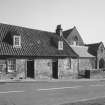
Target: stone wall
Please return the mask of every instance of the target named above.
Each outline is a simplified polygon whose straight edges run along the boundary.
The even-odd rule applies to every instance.
[[[84,70],[88,70],[96,68],[95,67],[95,59],[89,58],[86,59],[86,58],[81,59],[80,57],[79,62],[79,71]]]
[[[0,60],[0,79],[5,79],[6,77],[6,60]]]
[[[5,76],[6,79],[24,79],[25,78],[26,64],[26,60],[22,59],[16,59],[16,68],[15,72],[9,73],[7,71],[7,74]]]
[[[81,37],[79,33],[76,28],[73,28],[73,30],[70,34],[66,39],[70,45],[72,45],[74,41],[76,41],[77,45],[84,45],[83,39]],[[77,37],[76,40],[75,39],[75,37]]]
[[[70,72],[70,68],[71,70],[70,66],[70,62],[69,59],[59,59],[58,62],[58,75],[59,79],[67,78],[71,77]]]
[[[50,59],[35,59],[34,63],[36,64],[34,64],[35,68],[34,66],[35,70],[35,79],[42,79],[40,78],[46,79],[50,79],[52,74],[52,60]]]
[[[93,69],[95,70],[91,70],[90,73],[90,78],[93,79],[104,79],[105,77],[105,70],[97,69]]]
[[[68,58],[64,59],[59,59],[58,62],[58,67],[59,73],[58,71],[59,79],[73,79],[77,78],[78,71],[77,70],[77,59],[71,59]]]
[[[99,46],[99,47],[97,51],[97,69],[99,69],[99,62],[102,58],[103,59],[105,63],[105,51],[103,43]],[[105,64],[104,65],[105,67]]]
[[[19,79],[24,79],[26,76],[26,71],[27,70],[26,66],[27,68],[26,64],[26,60],[24,59],[16,59],[16,75],[17,73],[16,78]]]
[[[58,59],[58,79],[65,79],[63,78],[68,79],[78,78],[77,77],[78,73],[77,66],[78,62],[77,64],[77,59],[71,59],[68,58],[64,59]],[[52,64],[53,60],[51,59],[35,59],[35,63],[34,61],[35,65],[35,79],[52,79],[53,78],[52,75],[52,70],[53,72],[52,68]]]
[[[75,78],[73,79],[78,78],[78,59],[71,59],[71,71],[73,74],[73,78]]]
[[[78,70],[82,70],[91,69],[92,69],[92,61],[89,60],[91,59],[80,59],[79,62],[79,66],[78,65],[78,59],[74,59],[67,58],[63,59],[58,59],[58,79],[73,79],[78,78]],[[4,65],[2,66],[0,66],[0,69],[2,69],[0,73],[0,78],[7,78],[7,79],[9,78],[22,79],[26,78],[27,72],[27,60],[25,59],[16,59],[16,72],[12,73],[13,74],[7,73],[6,72],[6,60],[0,60],[0,64]],[[53,60],[51,59],[35,59],[34,61],[35,79],[51,79],[52,77],[52,64]],[[80,68],[79,69],[77,68],[79,67]]]
[[[78,78],[86,78],[85,71],[86,70],[90,70],[95,69],[95,59],[93,58],[86,58],[88,59],[84,58],[80,59],[82,58],[79,59],[78,68]]]
[[[7,64],[7,60],[3,59],[1,59],[0,62],[0,78],[1,80],[12,79],[17,76],[14,74],[16,73],[9,73],[7,69],[8,69]]]
[[[20,79],[25,78],[25,73],[26,67],[25,69],[26,65],[26,61],[23,59],[16,59],[16,70],[15,71],[10,73],[9,71],[8,73],[7,67],[8,69],[7,64],[7,60],[0,60],[0,79],[4,80],[7,79]]]
[[[89,74],[87,78],[86,74],[86,70],[84,70],[78,73],[81,75],[79,75],[79,79],[82,78],[95,79],[105,79],[105,70],[99,69],[91,69],[89,70],[90,74],[90,76]]]

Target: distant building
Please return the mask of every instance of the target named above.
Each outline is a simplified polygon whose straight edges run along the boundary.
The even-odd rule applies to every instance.
[[[73,27],[72,29],[67,30],[63,32],[64,37],[67,41],[69,45],[70,45],[74,52],[76,52],[77,56],[78,54],[81,59],[81,57],[88,58],[89,56],[89,60],[93,55],[95,58],[93,62],[91,59],[87,64],[86,61],[87,60],[84,61],[80,64],[82,68],[80,68],[80,71],[83,67],[83,70],[85,65],[86,69],[89,69],[89,65],[90,65],[89,62],[92,64],[92,68],[95,69],[93,68],[98,69],[104,69],[105,67],[105,48],[103,43],[102,42],[90,44],[86,44],[84,43],[82,38],[76,28],[77,27]],[[87,67],[86,68],[86,63],[87,65],[88,63]],[[82,64],[83,63],[85,64]]]
[[[88,46],[88,52],[94,56],[96,57],[95,68],[98,69],[104,69],[105,67],[105,48],[103,43],[101,42],[98,43],[88,44],[85,45]]]

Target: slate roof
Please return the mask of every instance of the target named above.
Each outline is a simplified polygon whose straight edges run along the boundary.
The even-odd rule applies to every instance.
[[[93,58],[96,57],[88,53],[88,47],[86,46],[76,46],[72,45],[70,46],[77,55],[81,58]]]
[[[93,55],[96,56],[97,56],[97,51],[99,47],[102,42],[98,42],[100,43],[87,44],[84,46],[88,46],[88,52]]]
[[[35,57],[77,57],[77,56],[69,46],[63,38],[61,38],[57,35],[55,33],[44,31],[33,29],[31,29],[23,27],[11,25],[5,24],[0,23],[0,56],[4,56],[8,57],[6,56],[19,57],[32,57],[30,56]],[[21,48],[15,48],[13,47],[13,43],[11,43],[12,41],[12,37],[14,34],[21,35]],[[64,50],[60,51],[57,46],[58,40],[62,40],[64,44]]]

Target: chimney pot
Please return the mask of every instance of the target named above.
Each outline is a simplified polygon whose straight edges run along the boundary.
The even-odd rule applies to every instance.
[[[62,36],[63,36],[61,25],[57,25],[56,32],[57,35]]]
[[[62,30],[61,25],[57,25],[57,29],[60,30]]]

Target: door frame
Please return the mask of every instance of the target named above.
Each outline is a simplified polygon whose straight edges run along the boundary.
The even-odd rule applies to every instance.
[[[59,78],[58,71],[58,59],[54,59],[52,62],[52,78],[57,79]],[[57,66],[57,70],[55,72],[57,73],[54,77],[54,70],[53,63],[57,63],[56,66]]]
[[[34,65],[34,78],[31,79],[35,79],[35,65],[34,61],[35,63],[34,59],[27,59],[26,62],[26,78],[28,78],[27,73],[28,69],[27,71],[27,61],[33,61]]]

